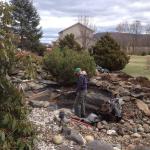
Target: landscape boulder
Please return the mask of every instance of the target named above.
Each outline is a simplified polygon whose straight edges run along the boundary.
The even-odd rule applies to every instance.
[[[62,133],[63,131],[64,136],[69,140],[71,140],[75,142],[80,145],[84,145],[86,142],[86,141],[81,134],[77,131],[73,129],[69,128],[63,128]]]
[[[30,100],[29,103],[32,107],[44,107],[45,108],[49,106],[51,104],[47,101],[42,101]]]
[[[103,142],[98,140],[95,140],[87,144],[87,150],[113,150],[113,147],[109,144],[107,144]]]
[[[63,137],[60,135],[55,135],[53,138],[54,145],[55,144],[57,144],[58,145],[63,143]]]
[[[88,135],[84,137],[86,138],[85,139],[87,143],[89,143],[93,141],[94,141],[94,137],[90,135]]]
[[[150,116],[150,110],[147,104],[146,105],[143,101],[139,100],[136,100],[137,107],[142,111],[148,116]]]

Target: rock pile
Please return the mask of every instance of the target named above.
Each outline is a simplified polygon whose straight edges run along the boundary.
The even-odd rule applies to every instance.
[[[66,122],[63,124],[67,129],[64,133],[60,125],[58,116],[60,109],[52,110],[49,105],[44,108],[38,108],[34,107],[30,115],[29,114],[29,119],[37,126],[38,138],[39,140],[36,144],[36,150],[46,150],[51,149],[55,150],[72,149],[81,149],[85,150],[92,149],[95,150],[96,144],[100,148],[102,144],[103,150],[106,144],[106,150],[116,149],[114,150],[134,150],[139,149],[140,146],[147,146],[140,150],[144,150],[150,149],[150,87],[145,84],[141,84],[142,82],[131,77],[123,74],[113,73],[111,74],[102,74],[97,77],[92,78],[89,83],[90,84],[88,96],[87,101],[87,107],[91,112],[95,112],[99,111],[101,104],[105,101],[109,100],[113,95],[117,95],[118,98],[121,99],[122,110],[123,116],[120,122],[108,122],[104,120],[98,122],[96,126],[86,126],[75,121],[71,119],[73,115],[69,109],[64,109],[65,114],[67,114]],[[58,106],[71,108],[74,98],[71,91],[65,92],[61,88],[61,91],[57,90],[55,100],[57,99],[56,103]],[[138,147],[135,146],[140,144],[141,145]],[[51,101],[48,101],[50,105]],[[94,145],[91,149],[92,144]]]

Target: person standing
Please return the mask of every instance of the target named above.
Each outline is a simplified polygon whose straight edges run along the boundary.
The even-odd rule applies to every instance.
[[[79,117],[84,118],[85,116],[85,103],[87,92],[87,78],[85,74],[83,74],[81,68],[76,68],[75,71],[75,76],[78,78],[77,83],[76,96],[74,105],[75,115],[77,115]]]

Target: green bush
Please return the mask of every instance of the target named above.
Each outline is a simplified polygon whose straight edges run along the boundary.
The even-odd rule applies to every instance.
[[[25,146],[29,150],[29,147],[33,147],[34,135],[35,135],[33,129],[32,125],[30,123],[27,119],[28,110],[26,109],[25,104],[23,100],[23,98],[21,94],[6,78],[0,75],[0,120],[0,147],[5,150],[14,149],[21,149],[21,147],[25,150]],[[18,144],[19,141],[19,146]]]
[[[67,48],[77,51],[81,51],[82,50],[80,44],[75,40],[74,35],[75,34],[67,34],[64,38],[59,40],[59,45],[60,49],[63,49],[67,47]]]
[[[42,45],[44,44],[38,43],[40,44],[35,45],[35,49],[33,46],[32,52],[36,53],[41,56],[43,56],[46,51],[46,46]]]
[[[147,54],[147,53],[143,51],[141,54],[141,56],[146,56]]]
[[[33,149],[34,144],[34,132],[31,124],[28,120],[27,117],[28,111],[25,105],[25,102],[22,95],[7,78],[7,74],[12,70],[12,66],[15,62],[16,58],[15,52],[16,52],[15,48],[13,44],[14,37],[13,34],[8,26],[11,26],[12,21],[11,18],[11,6],[7,3],[0,2],[0,27],[1,25],[0,32],[0,84],[0,149],[3,150],[29,150]]]
[[[95,74],[95,66],[94,58],[91,56],[90,56],[88,52],[79,52],[81,53],[72,50],[66,49],[61,50],[58,48],[56,49],[54,49],[50,54],[46,54],[44,58],[44,63],[48,71],[54,76],[55,76],[58,81],[61,82],[66,83],[64,84],[73,83],[75,80],[74,73],[74,69],[77,67],[83,68],[82,69],[87,71],[88,75],[91,76]]]
[[[114,71],[123,69],[128,62],[129,61],[129,57],[122,51],[121,52],[120,47],[118,43],[113,39],[108,35],[110,34],[107,34],[102,37],[102,38],[98,40],[93,48],[93,55],[97,65],[98,65],[105,68],[109,69],[110,71]]]

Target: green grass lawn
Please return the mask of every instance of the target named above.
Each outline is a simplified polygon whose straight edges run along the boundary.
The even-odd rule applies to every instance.
[[[148,77],[150,80],[150,55],[146,56],[140,56],[132,55],[131,57],[130,55],[130,60],[129,64],[127,64],[125,68],[123,70],[124,72],[135,77],[140,76]],[[149,68],[148,70],[148,65],[147,61],[149,58]]]

